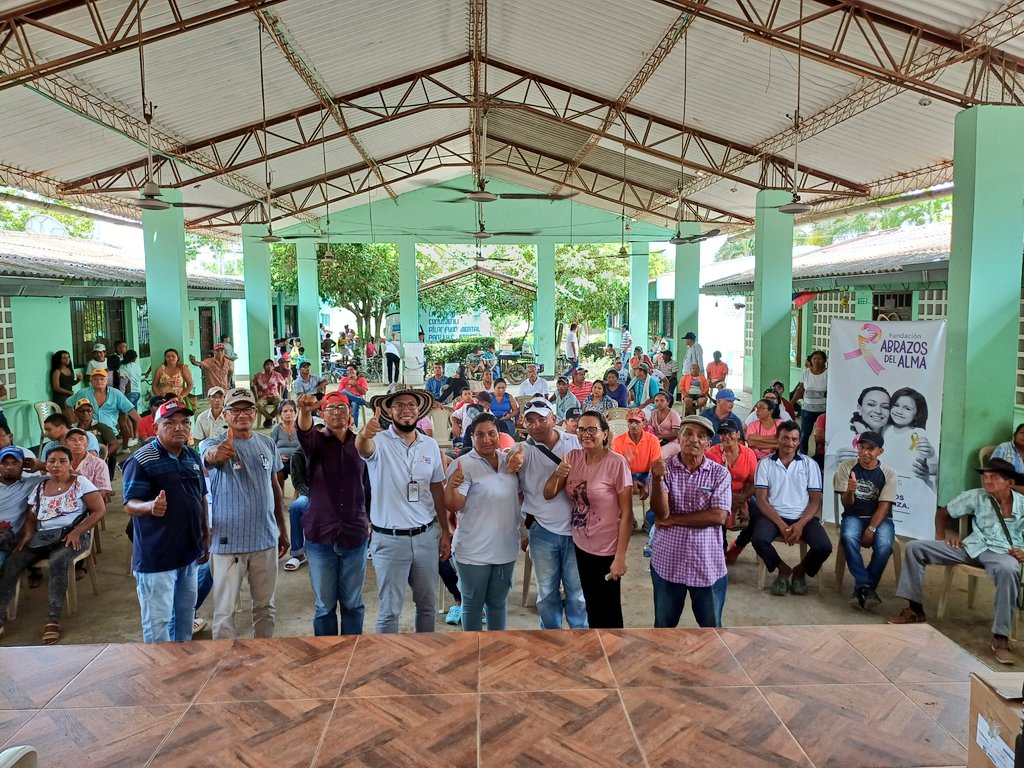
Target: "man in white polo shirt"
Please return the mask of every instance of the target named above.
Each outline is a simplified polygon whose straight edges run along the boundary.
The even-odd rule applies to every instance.
[[[817,515],[821,505],[822,491],[822,476],[818,465],[808,457],[797,452],[800,444],[800,426],[794,421],[784,421],[777,428],[778,450],[759,462],[755,476],[755,494],[760,515],[756,522],[752,536],[753,547],[770,572],[778,570],[779,574],[771,588],[771,594],[781,596],[786,594],[803,595],[807,593],[806,576],[814,577],[832,552],[832,545]],[[802,541],[808,545],[808,552],[802,561],[792,568],[782,560],[772,543],[781,536],[789,547]]]
[[[357,436],[355,446],[367,466],[371,491],[370,516],[372,535],[370,547],[377,584],[379,607],[376,629],[378,634],[398,632],[406,586],[411,585],[416,608],[415,632],[431,632],[435,630],[438,559],[447,560],[451,553],[451,539],[443,497],[444,473],[438,444],[415,429],[417,422],[431,411],[435,398],[426,390],[405,390],[371,398],[370,405],[375,413]]]
[[[565,453],[582,448],[576,436],[555,429],[556,415],[553,404],[538,396],[524,404],[524,422],[530,438],[523,446],[523,464],[518,473],[520,490],[523,495],[522,511],[526,517],[530,555],[537,578],[538,588],[537,606],[541,629],[561,629],[563,625],[563,609],[559,587],[565,590],[564,615],[570,629],[588,628],[586,607],[576,561],[570,522],[571,504],[566,494],[559,493],[554,499],[546,500],[543,492],[545,484],[560,463]]]
[[[520,396],[526,396],[539,395],[545,398],[549,396],[549,391],[548,382],[544,379],[540,378],[538,374],[538,367],[534,364],[530,364],[526,366],[527,374],[527,378],[520,386]]]

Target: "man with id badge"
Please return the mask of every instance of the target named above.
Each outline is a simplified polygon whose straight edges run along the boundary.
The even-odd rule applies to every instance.
[[[355,444],[367,467],[371,492],[370,515],[372,534],[370,547],[377,584],[379,607],[376,629],[379,634],[397,632],[407,584],[411,585],[416,608],[415,632],[431,632],[435,630],[438,559],[447,560],[451,553],[451,539],[443,497],[444,473],[438,444],[415,429],[417,422],[432,411],[434,397],[426,390],[406,390],[372,398],[370,404],[374,414],[357,437]]]
[[[279,557],[283,557],[291,548],[284,521],[282,489],[276,476],[283,466],[274,442],[268,437],[253,431],[256,414],[256,399],[248,389],[234,388],[225,396],[226,433],[201,441],[199,452],[209,473],[212,503],[211,544],[214,600],[213,639],[235,639],[234,611],[243,578],[247,578],[252,598],[252,624],[255,638],[273,637],[276,612],[274,601]]]

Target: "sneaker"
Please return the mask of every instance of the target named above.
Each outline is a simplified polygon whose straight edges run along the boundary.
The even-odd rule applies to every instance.
[[[743,546],[737,546],[734,541],[729,547],[725,554],[725,561],[727,565],[734,564],[742,552],[744,548]]]
[[[205,630],[208,626],[208,621],[199,616],[196,616],[193,622],[192,627],[192,631],[193,635],[197,634]]]
[[[865,602],[869,608],[879,605],[883,602],[873,587],[867,587],[865,593]]]
[[[798,578],[794,577],[791,581],[790,587],[790,591],[793,595],[800,596],[804,596],[808,594],[808,589],[806,581],[803,577]]]
[[[134,447],[140,444],[138,438],[131,438],[127,443],[129,447]]]
[[[861,587],[855,587],[851,598],[849,602],[850,606],[854,608],[859,608],[863,610],[865,608],[866,600],[865,593],[867,588]]]
[[[996,660],[1002,664],[1011,665],[1015,663],[1015,659],[1007,639],[993,636],[990,646]]]
[[[461,621],[461,604],[456,604],[451,606],[445,618],[445,623],[451,625],[458,625]]]
[[[790,592],[790,580],[786,577],[778,576],[772,585],[770,592],[775,596],[784,596]]]
[[[896,625],[920,623],[926,622],[926,616],[916,612],[908,606],[901,611],[900,614],[888,618],[886,623]]]

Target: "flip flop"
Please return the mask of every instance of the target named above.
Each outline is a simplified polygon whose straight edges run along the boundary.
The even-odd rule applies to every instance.
[[[52,645],[57,643],[61,636],[59,623],[49,622],[44,626],[44,630],[41,638],[43,645]]]
[[[305,556],[297,557],[292,556],[283,566],[285,571],[295,571],[305,564],[306,560]]]

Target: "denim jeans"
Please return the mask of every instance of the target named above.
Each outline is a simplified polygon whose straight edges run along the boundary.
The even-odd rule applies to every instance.
[[[564,585],[565,593],[564,614],[570,629],[588,629],[585,599],[583,595],[572,536],[552,533],[535,522],[529,529],[529,551],[538,584],[537,606],[541,629],[562,629],[563,609],[559,587]]]
[[[196,603],[198,565],[194,562],[184,567],[169,571],[146,573],[134,572],[137,583],[137,592],[141,608],[142,631],[144,643],[168,642],[172,640],[176,642],[189,642],[192,638],[192,624]]]
[[[333,636],[339,634],[338,610],[340,604],[341,622],[341,634],[350,635],[362,634],[364,614],[362,591],[366,568],[367,542],[348,549],[321,544],[307,540],[305,546],[311,584],[314,592],[316,604],[313,622],[314,636]]]
[[[891,517],[882,521],[875,532],[870,561],[865,568],[861,548],[861,538],[870,522],[870,518],[862,518],[852,515],[843,515],[841,519],[840,542],[845,551],[847,567],[855,580],[856,587],[865,587],[876,588],[882,576],[893,551],[895,535],[894,524]]]
[[[659,628],[677,628],[688,593],[690,597],[693,615],[700,627],[721,627],[721,616],[728,580],[727,576],[721,577],[714,585],[705,587],[693,587],[668,581],[659,576],[652,565],[651,570],[655,614],[654,627]]]
[[[136,409],[141,398],[141,392],[132,392],[125,395]]]
[[[809,448],[809,440],[813,433],[815,420],[824,412],[812,411],[803,408],[800,413],[801,439],[799,450],[804,454],[808,454]]]
[[[351,412],[353,416],[353,423],[358,428],[361,411],[366,402],[364,398],[345,389],[344,394],[348,397]]]
[[[304,535],[301,522],[302,517],[309,505],[309,496],[301,495],[292,502],[289,508],[289,512],[290,524],[289,528],[290,536],[290,556],[296,557],[304,553]]]
[[[198,565],[197,576],[197,597],[195,607],[196,613],[202,605],[212,589],[213,585],[213,577],[209,561]]]
[[[464,564],[454,561],[455,567],[459,577],[459,587],[462,594],[462,628],[467,631],[481,631],[482,627],[483,607],[487,606],[488,630],[505,630],[507,621],[507,599],[513,580],[515,561],[509,563],[489,565],[474,565]]]
[[[376,580],[378,597],[378,613],[376,628],[378,634],[395,633],[399,631],[399,620],[405,600],[406,587],[411,586],[415,609],[415,632],[433,632],[435,628],[437,603],[437,563],[439,552],[440,530],[437,525],[431,525],[426,531],[415,536],[397,536],[374,531],[370,547]]]

